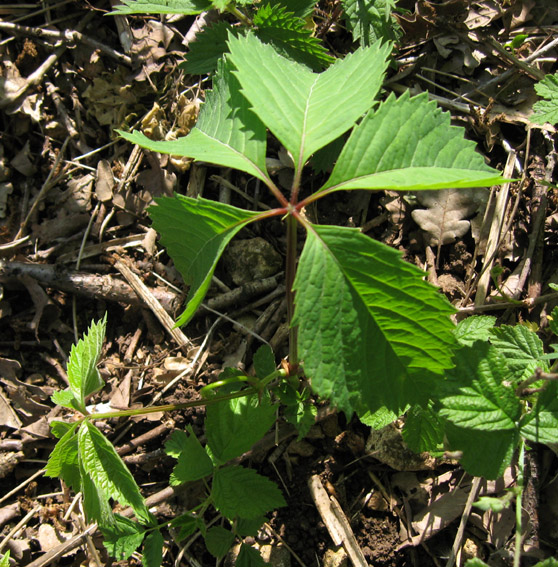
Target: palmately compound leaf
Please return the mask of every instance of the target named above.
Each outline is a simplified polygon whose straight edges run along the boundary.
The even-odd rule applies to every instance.
[[[248,450],[267,433],[275,421],[276,408],[269,402],[269,397],[263,396],[260,401],[258,395],[255,394],[209,405],[206,411],[206,429],[207,441],[213,457],[220,463],[224,463],[241,455]]]
[[[264,125],[250,109],[248,102],[240,92],[238,81],[231,72],[231,64],[226,61],[220,61],[214,81],[214,88],[206,93],[206,99],[201,111],[196,125],[187,136],[167,141],[153,141],[140,132],[127,133],[119,131],[121,136],[131,142],[154,151],[178,156],[182,156],[244,171],[270,184],[265,164],[266,142],[266,133]]]
[[[298,344],[303,366],[315,392],[331,401],[349,415],[356,411],[360,414],[385,406],[400,415],[410,404],[425,402],[432,393],[433,387],[445,370],[452,366],[451,349],[454,343],[453,326],[449,317],[453,309],[447,300],[432,286],[423,280],[423,272],[402,260],[399,253],[385,245],[369,238],[356,229],[327,226],[312,226],[309,230],[295,279],[296,303],[294,324],[298,325]]]
[[[493,328],[490,334],[490,342],[506,359],[507,365],[510,371],[508,378],[518,384],[523,380],[529,377],[539,368],[544,371],[548,371],[548,364],[542,359],[545,355],[542,340],[532,331],[523,325],[516,325],[512,326],[506,325]]]
[[[255,471],[241,466],[229,466],[215,470],[211,494],[216,509],[227,518],[232,521],[237,518],[251,519],[265,514],[286,504],[282,495],[277,485],[267,478],[260,475]]]
[[[161,240],[185,281],[190,286],[186,308],[176,323],[182,325],[189,321],[202,301],[207,291],[218,260],[228,243],[241,228],[256,217],[258,213],[247,211],[228,205],[200,198],[195,199],[177,195],[173,198],[164,198],[156,199],[157,206],[148,209],[154,226],[161,235]]]
[[[316,71],[322,70],[335,60],[328,55],[325,49],[317,38],[313,37],[304,20],[296,16],[281,4],[263,4],[254,17],[253,23],[256,27],[256,34],[262,42],[272,44],[279,53],[293,60],[306,65]]]
[[[109,441],[92,425],[87,421],[82,424],[78,435],[80,463],[85,473],[91,480],[107,497],[115,499],[121,504],[131,506],[138,518],[147,523],[151,521],[150,515],[146,507],[145,502],[133,477]]]
[[[73,345],[71,349],[67,370],[70,389],[74,396],[75,402],[82,412],[85,408],[85,398],[103,387],[104,383],[98,371],[97,366],[101,352],[105,334],[107,317],[105,313],[104,318],[96,323],[92,322],[90,328],[83,338],[78,341],[77,345]]]
[[[78,439],[76,433],[78,424],[74,423],[64,434],[58,442],[49,457],[45,470],[45,476],[56,478],[60,478],[77,493],[81,490],[80,479],[80,474],[78,460]]]
[[[121,0],[121,4],[114,7],[114,11],[107,15],[153,14],[176,14],[191,15],[198,14],[213,7],[211,0]]]
[[[447,393],[442,394],[440,414],[457,426],[473,430],[498,431],[515,430],[517,422],[521,415],[521,404],[511,387],[504,384],[509,378],[509,370],[506,359],[496,348],[485,342],[478,341],[471,346],[459,349],[455,355],[455,367],[449,371],[450,379],[447,384]]]
[[[299,172],[312,154],[351,128],[361,115],[370,108],[381,86],[391,46],[377,44],[365,49],[360,49],[338,61],[321,74],[315,74],[304,66],[280,56],[272,46],[262,43],[251,33],[244,37],[230,38],[229,45],[232,61],[237,70],[237,76],[242,87],[242,92],[251,103],[254,111],[291,154],[295,163],[295,172]]]
[[[103,535],[103,543],[109,554],[118,561],[122,561],[127,559],[139,548],[143,541],[145,534],[145,527],[138,523],[118,514],[114,514],[114,525],[99,528]]]
[[[170,481],[171,486],[175,486],[187,482],[198,480],[207,476],[213,472],[213,465],[211,460],[190,427],[187,435],[180,431],[174,431],[166,446],[167,454],[171,454],[176,457],[178,461],[171,474]],[[176,455],[176,448],[179,443],[180,449]]]
[[[320,191],[333,191],[347,189],[380,189],[413,190],[474,187],[486,186],[501,183],[502,179],[497,171],[485,164],[483,157],[475,151],[474,143],[463,138],[463,129],[450,125],[450,114],[437,107],[434,101],[429,102],[427,93],[410,98],[408,91],[397,99],[393,94],[375,110],[371,110],[351,134],[340,155],[329,179]]]
[[[538,124],[543,124],[547,123],[554,124],[558,123],[558,73],[551,75],[546,75],[544,79],[535,85],[535,89],[538,95],[544,99],[548,99],[536,102],[533,106],[534,113],[530,118],[531,122]]]
[[[520,424],[521,432],[522,436],[537,443],[550,444],[558,443],[558,388],[556,382],[548,382],[546,387],[540,395],[531,411],[524,416]]]
[[[396,4],[395,0],[342,0],[342,4],[344,11],[345,19],[355,41],[360,41],[360,44],[366,46],[380,40],[396,40],[399,34],[399,26],[392,14]]]

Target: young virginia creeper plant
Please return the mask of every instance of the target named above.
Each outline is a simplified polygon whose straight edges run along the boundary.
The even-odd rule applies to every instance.
[[[108,550],[119,559],[128,557],[143,543],[144,564],[150,567],[161,563],[162,530],[171,529],[179,541],[200,530],[209,552],[220,559],[235,539],[255,534],[269,511],[285,503],[277,486],[251,469],[229,462],[247,452],[274,424],[278,400],[286,406],[285,415],[305,435],[315,415],[303,384],[310,383],[313,393],[350,415],[387,411],[396,416],[409,410],[405,435],[410,446],[418,450],[437,450],[445,436],[451,449],[463,452],[463,464],[471,473],[493,478],[501,473],[523,440],[549,442],[558,423],[554,384],[524,398],[515,391],[537,363],[546,372],[544,355],[535,335],[526,330],[493,329],[489,318],[455,327],[449,318],[454,309],[417,268],[401,260],[400,253],[352,228],[312,224],[305,215],[305,207],[339,190],[417,190],[488,186],[503,181],[445,114],[425,95],[394,97],[377,102],[391,46],[378,43],[357,50],[319,74],[282,56],[252,33],[229,35],[227,56],[220,61],[195,128],[183,139],[155,142],[138,132],[120,132],[125,139],[149,149],[240,170],[262,181],[277,200],[277,208],[259,213],[204,199],[180,196],[159,199],[149,212],[166,248],[190,287],[186,307],[177,323],[188,323],[206,294],[217,263],[229,241],[246,225],[275,216],[284,219],[287,236],[286,279],[289,328],[289,359],[279,371],[269,346],[261,347],[254,356],[255,377],[227,368],[217,383],[205,388],[199,401],[153,408],[157,411],[206,405],[206,446],[202,446],[191,430],[173,432],[165,449],[176,461],[169,483],[201,482],[206,494],[194,509],[171,521],[159,523],[149,511],[134,480],[108,440],[94,427],[93,420],[147,412],[151,409],[89,414],[85,399],[103,386],[96,368],[106,321],[96,323],[72,351],[68,369],[70,389],[55,395],[55,402],[83,414],[72,425],[56,421],[53,430],[60,439],[49,460],[47,474],[60,477],[83,495],[86,515],[100,524]],[[304,183],[304,169],[312,155],[340,138],[345,142],[328,179],[318,190],[308,195]],[[294,159],[293,183],[287,195],[276,185],[266,167],[268,132],[275,136]],[[257,552],[243,543],[236,563],[241,566],[262,564]],[[138,522],[111,511],[110,498],[131,509]],[[224,525],[209,525],[208,514],[214,510],[227,520]],[[306,232],[301,256],[297,257],[297,228]],[[478,445],[487,448],[479,458]]]

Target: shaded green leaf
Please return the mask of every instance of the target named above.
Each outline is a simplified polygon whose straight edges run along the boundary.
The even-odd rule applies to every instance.
[[[270,346],[266,344],[262,344],[258,349],[254,355],[253,362],[257,377],[263,379],[276,371],[275,357]]]
[[[345,19],[355,41],[359,41],[361,45],[367,46],[377,41],[381,40],[385,41],[397,39],[399,30],[398,24],[392,14],[395,7],[395,0],[342,0]]]
[[[465,567],[491,567],[479,558],[471,558],[473,559],[468,559],[465,564]]]
[[[192,534],[199,530],[203,533],[205,533],[205,524],[201,518],[192,516],[189,512],[175,518],[171,521],[170,526],[179,530],[176,539],[179,542],[183,540]]]
[[[314,70],[320,70],[326,67],[335,60],[328,55],[325,49],[317,38],[313,37],[304,20],[297,17],[280,4],[268,4],[263,5],[254,16],[253,22],[257,29],[256,34],[259,39],[265,43],[271,43],[279,53],[293,60],[306,65]]]
[[[306,18],[312,14],[316,3],[314,0],[280,0],[280,5],[284,7],[289,12],[300,18]],[[263,6],[268,5],[274,6],[278,0],[261,0],[259,5]]]
[[[218,62],[228,50],[227,41],[229,33],[236,36],[239,32],[227,22],[223,21],[219,21],[209,26],[205,26],[201,31],[196,34],[194,41],[190,43],[186,61],[178,66],[190,74],[209,74],[214,72],[217,68]]]
[[[78,458],[78,439],[76,433],[78,424],[74,422],[67,430],[58,442],[49,457],[45,470],[45,476],[54,478],[59,477],[76,492],[80,492],[81,486]]]
[[[160,567],[162,562],[162,550],[164,541],[160,530],[154,530],[147,534],[145,538],[143,550],[142,563],[143,567]]]
[[[85,408],[85,398],[103,387],[104,383],[98,371],[97,366],[101,352],[105,334],[107,317],[105,313],[104,318],[96,323],[92,322],[88,332],[78,341],[77,345],[72,345],[67,370],[70,389],[74,396],[75,401],[83,411]]]
[[[233,544],[235,537],[231,531],[219,526],[215,526],[208,529],[205,538],[205,543],[208,551],[215,557],[219,559],[225,556]]]
[[[537,443],[550,444],[558,443],[558,388],[555,382],[547,383],[545,390],[540,393],[536,403],[530,412],[524,416],[520,424],[520,429],[522,436]]]
[[[56,438],[61,439],[67,432],[76,428],[77,424],[75,423],[69,423],[61,421],[55,421],[50,422],[51,432]]]
[[[474,143],[463,138],[463,129],[450,125],[450,114],[439,109],[433,101],[429,101],[426,93],[411,98],[407,90],[398,100],[393,94],[375,110],[371,110],[353,131],[338,159],[331,176],[322,190],[334,191],[345,189],[378,189],[415,190],[488,186],[503,182],[497,171],[486,165],[482,156],[476,152]]]
[[[201,198],[197,199],[176,195],[174,198],[161,198],[156,200],[157,206],[149,209],[155,229],[161,233],[161,240],[182,276],[190,287],[187,299],[187,307],[180,317],[177,324],[183,325],[189,321],[201,303],[208,289],[218,260],[227,244],[242,227],[256,217],[257,213],[242,210],[231,206]]]
[[[447,385],[447,393],[442,395],[441,402],[443,406],[439,413],[457,426],[477,431],[481,430],[490,431],[516,430],[516,423],[519,419],[522,411],[520,402],[512,389],[503,383],[509,378],[509,370],[505,359],[497,349],[483,341],[478,341],[470,347],[463,347],[455,354],[455,367],[449,372],[450,380]]]
[[[463,345],[471,346],[475,341],[480,340],[488,341],[490,337],[490,331],[494,326],[497,318],[490,316],[472,316],[460,321],[455,329],[454,334],[459,343]]]
[[[265,567],[270,565],[264,561],[259,552],[255,549],[248,545],[243,543],[241,545],[239,553],[235,563],[235,567]]]
[[[206,93],[206,100],[202,108],[196,125],[187,136],[167,141],[153,141],[140,132],[127,133],[119,130],[121,136],[131,142],[154,151],[179,156],[184,156],[244,171],[266,182],[270,183],[265,164],[266,140],[265,127],[251,110],[247,101],[240,92],[238,81],[231,72],[230,62],[219,61],[217,74],[214,78],[214,88]]]
[[[409,403],[422,403],[432,394],[433,384],[446,369],[452,366],[451,348],[454,343],[453,326],[449,318],[454,309],[435,288],[423,280],[423,272],[402,260],[399,252],[369,238],[356,229],[314,225],[309,232],[300,260],[294,286],[296,293],[295,323],[298,327],[299,349],[304,368],[318,394],[329,399],[349,415],[356,410],[361,414],[385,406],[397,413],[404,411]]]
[[[238,517],[248,519],[260,516],[286,504],[278,486],[265,477],[261,476],[255,470],[237,466],[228,466],[215,471],[211,493],[215,508],[231,521]]]
[[[121,4],[114,6],[114,10],[107,15],[151,14],[178,14],[191,15],[200,13],[211,8],[213,3],[209,0],[120,0]]]
[[[131,506],[136,516],[146,522],[150,522],[150,515],[145,505],[144,500],[134,479],[124,463],[118,455],[112,445],[93,425],[86,421],[82,425],[78,435],[80,462],[87,477],[108,497],[115,499],[121,504]]]
[[[109,554],[118,561],[126,560],[139,548],[143,541],[145,534],[145,527],[138,523],[118,514],[114,514],[114,525],[101,527],[101,531],[103,535],[103,543]]]
[[[372,105],[381,86],[390,47],[376,45],[353,53],[338,61],[321,74],[315,74],[303,66],[279,55],[272,46],[261,43],[252,33],[245,37],[231,38],[229,44],[232,59],[244,94],[253,106],[253,110],[292,155],[295,163],[295,176],[313,153],[351,128],[359,117]],[[338,104],[342,99],[343,107],[341,112]],[[345,96],[347,92],[351,93],[350,97]]]
[[[444,422],[440,418],[437,411],[435,411],[431,403],[426,409],[419,406],[413,406],[406,415],[405,424],[402,434],[404,440],[411,450],[418,453],[426,451],[437,451],[442,448],[444,433]]]
[[[532,331],[523,325],[507,326],[494,327],[490,334],[490,343],[506,358],[506,363],[510,372],[508,379],[518,383],[532,375],[538,366],[545,371],[549,369],[547,363],[542,361],[544,354],[543,344],[539,337]]]
[[[262,527],[266,520],[264,515],[248,519],[240,518],[236,521],[235,526],[235,532],[238,536],[243,537],[256,537],[261,527]]]
[[[213,464],[211,460],[195,435],[191,427],[188,428],[189,435],[185,436],[179,431],[173,432],[170,443],[176,445],[177,435],[180,434],[180,442],[181,446],[180,451],[177,457],[178,461],[173,470],[170,477],[170,484],[173,486],[203,478],[209,475],[213,472]]]
[[[262,397],[261,402],[256,394],[217,403],[208,406],[206,416],[206,432],[208,445],[214,458],[220,463],[224,463],[243,454],[265,435],[275,421],[275,413],[276,409],[270,402],[267,396]]]
[[[535,84],[535,89],[538,95],[544,99],[537,102],[533,105],[534,114],[530,118],[531,122],[538,124],[543,124],[547,123],[554,124],[558,123],[558,73],[551,75],[546,75],[543,80]]]

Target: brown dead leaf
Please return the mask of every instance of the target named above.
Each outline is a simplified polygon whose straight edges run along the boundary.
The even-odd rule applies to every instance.
[[[8,427],[14,429],[18,429],[22,426],[22,422],[8,400],[0,390],[0,426]]]
[[[97,166],[95,189],[95,194],[98,200],[102,202],[107,202],[112,199],[115,182],[111,166],[108,160],[100,160]]]

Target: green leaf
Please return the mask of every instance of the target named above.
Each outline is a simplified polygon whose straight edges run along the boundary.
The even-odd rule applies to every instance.
[[[143,549],[142,565],[145,567],[160,567],[162,563],[162,550],[164,541],[161,533],[159,529],[152,531],[146,536]]]
[[[258,349],[254,355],[253,362],[257,377],[263,379],[276,371],[275,357],[270,346],[266,344],[262,344]]]
[[[242,227],[256,217],[257,213],[242,210],[232,206],[200,198],[194,199],[176,194],[174,198],[161,198],[156,200],[157,206],[149,208],[149,213],[153,220],[153,225],[161,235],[161,240],[182,276],[190,286],[186,308],[176,324],[182,325],[187,323],[200,305],[208,289],[218,260],[227,244]]]
[[[492,328],[490,335],[490,343],[505,357],[507,365],[511,373],[508,377],[508,380],[513,380],[516,384],[533,375],[538,366],[544,371],[548,371],[548,365],[541,360],[544,355],[543,343],[535,333],[523,325],[517,325],[513,326],[503,326]]]
[[[558,567],[558,559],[554,558],[548,558],[544,560],[540,562],[539,562],[535,565],[532,567]]]
[[[478,508],[484,511],[490,510],[497,513],[501,512],[507,508],[509,508],[513,501],[515,496],[512,491],[508,491],[501,497],[495,497],[481,496],[473,505]]]
[[[270,183],[265,164],[266,142],[266,134],[265,127],[251,110],[247,101],[240,92],[238,81],[231,72],[230,62],[219,61],[217,74],[214,78],[214,88],[206,93],[206,100],[200,112],[197,124],[187,136],[167,141],[152,141],[140,132],[129,133],[118,131],[121,136],[131,142],[154,151],[179,156],[184,156],[211,163],[244,171],[260,179],[266,183]]]
[[[403,438],[411,450],[418,453],[426,451],[436,451],[441,449],[443,443],[444,431],[444,424],[435,410],[431,404],[426,409],[419,406],[415,406],[409,410],[406,416],[404,428],[402,432]]]
[[[465,567],[491,567],[479,558],[471,558],[473,559],[468,559],[465,564]]]
[[[402,260],[399,252],[369,238],[356,229],[317,225],[310,228],[300,260],[294,285],[296,292],[295,324],[298,328],[298,344],[303,365],[314,390],[350,415],[356,410],[361,414],[384,406],[400,414],[411,404],[424,402],[432,393],[433,385],[444,371],[452,366],[451,351],[454,340],[450,318],[453,308],[435,288],[423,280],[423,272]]]
[[[370,189],[415,190],[488,186],[503,182],[498,172],[485,164],[483,157],[475,151],[474,143],[463,138],[463,129],[450,125],[450,114],[439,109],[433,101],[429,102],[426,93],[411,98],[407,90],[398,100],[393,94],[375,110],[371,110],[353,131],[343,150],[329,179],[321,190]]]
[[[240,551],[237,558],[235,563],[235,567],[267,567],[270,565],[264,561],[259,552],[255,549],[248,545],[243,543],[240,548]]]
[[[182,541],[189,536],[199,530],[205,533],[205,525],[202,519],[198,517],[193,517],[191,513],[189,512],[175,518],[171,521],[170,526],[174,528],[178,528],[179,532],[175,539],[179,542]]]
[[[272,46],[261,43],[252,33],[245,37],[229,38],[229,44],[232,61],[237,70],[237,75],[242,87],[242,92],[252,104],[253,110],[292,155],[295,163],[295,176],[313,153],[351,128],[361,115],[370,108],[381,86],[390,47],[376,45],[349,55],[338,61],[321,74],[315,74],[303,66],[280,56]]]
[[[103,535],[103,543],[109,554],[118,561],[126,560],[139,548],[143,541],[145,534],[145,527],[138,523],[116,513],[114,516],[115,523],[110,526],[101,527],[101,531]]]
[[[64,434],[58,442],[49,457],[45,470],[45,476],[54,478],[59,477],[76,492],[80,491],[81,484],[78,457],[78,441],[76,431],[78,424],[74,423]]]
[[[477,431],[482,430],[489,431],[516,430],[516,424],[522,413],[521,405],[512,388],[503,384],[509,377],[509,371],[506,360],[497,349],[483,341],[478,341],[470,347],[462,347],[455,355],[455,368],[451,370],[447,393],[442,395],[441,402],[443,406],[439,413],[457,426]]]
[[[51,431],[56,438],[61,439],[67,432],[76,428],[77,424],[75,423],[69,423],[55,420],[50,423]]]
[[[5,554],[4,553],[0,559],[0,567],[10,567],[10,561],[9,563],[10,556],[10,552],[8,549]]]
[[[217,68],[218,62],[228,50],[227,41],[229,33],[236,36],[239,32],[226,21],[220,21],[205,27],[196,34],[194,41],[190,43],[186,61],[178,65],[188,73],[193,75],[213,73]]]
[[[253,22],[257,29],[256,34],[259,39],[265,43],[271,43],[280,54],[305,65],[314,70],[321,70],[331,64],[334,60],[326,51],[317,38],[313,37],[304,20],[295,16],[292,12],[287,11],[285,7],[279,4],[264,4],[257,12],[254,17]]]
[[[399,27],[391,12],[395,9],[395,0],[342,0],[345,18],[348,27],[352,34],[355,41],[360,41],[360,44],[366,46],[380,40],[384,41],[397,39],[398,35]]]
[[[262,527],[266,520],[264,515],[253,518],[247,519],[240,518],[236,521],[235,526],[235,532],[238,536],[243,537],[256,537],[261,527]]]
[[[188,427],[189,436],[185,436],[182,431],[174,431],[169,441],[172,446],[179,442],[181,446],[180,452],[177,457],[178,461],[171,474],[170,481],[171,486],[176,486],[186,482],[194,481],[205,477],[209,475],[213,472],[213,465],[211,460],[193,432],[192,428]]]
[[[520,424],[520,429],[522,436],[537,443],[550,444],[558,443],[558,388],[556,382],[548,382],[544,390],[539,395],[537,402],[530,412],[524,416]]]
[[[107,15],[154,14],[178,14],[191,15],[198,14],[213,7],[211,1],[207,0],[120,0],[122,3],[114,7],[114,10]]]
[[[268,397],[264,396],[260,401],[256,394],[217,403],[208,406],[206,416],[206,432],[208,445],[214,458],[221,464],[241,455],[248,450],[267,433],[275,421],[276,408],[271,404]]]
[[[76,399],[73,392],[69,389],[64,390],[56,391],[51,395],[51,400],[57,405],[78,411],[82,410],[80,403]]]
[[[209,528],[205,536],[205,543],[208,551],[215,557],[219,559],[225,556],[234,542],[235,536],[231,531],[219,526]]]
[[[67,370],[70,389],[76,402],[79,406],[80,410],[85,411],[85,398],[103,387],[104,383],[98,371],[97,366],[101,352],[105,334],[107,317],[105,313],[104,318],[96,323],[92,322],[90,327],[86,335],[78,341],[77,345],[72,345]]]
[[[313,0],[280,0],[279,4],[289,12],[300,18],[306,18],[313,13],[316,2]],[[274,6],[278,0],[261,0],[259,6],[269,5]],[[249,0],[250,4],[253,0]]]
[[[368,411],[359,416],[359,421],[375,430],[378,430],[392,423],[398,419],[399,415],[391,411],[384,406],[383,406],[375,411]]]
[[[87,421],[82,424],[78,436],[80,461],[85,473],[99,489],[109,497],[114,499],[123,505],[131,506],[136,516],[146,522],[150,522],[150,515],[145,505],[144,500],[134,479],[124,463],[118,455],[110,442],[92,425]]]
[[[534,114],[530,118],[531,122],[541,125],[547,123],[554,124],[558,123],[558,73],[551,75],[546,75],[543,80],[535,84],[535,89],[538,95],[544,99],[535,103],[533,107]]]
[[[490,332],[496,322],[496,318],[491,316],[472,316],[460,321],[455,329],[454,334],[459,343],[463,345],[470,346],[477,340],[481,340],[488,341],[490,337]]]
[[[547,317],[550,330],[555,334],[553,335],[558,335],[558,306],[552,309],[551,316]]]
[[[248,519],[263,515],[286,504],[278,486],[267,478],[260,475],[255,471],[241,466],[228,466],[215,471],[212,488],[212,496],[215,508],[231,521],[238,517]]]
[[[499,478],[510,464],[515,450],[519,441],[517,430],[506,430],[494,431],[474,430],[457,427],[450,422],[446,424],[446,435],[449,451],[462,451],[463,454],[459,462],[470,475],[483,477],[492,480]]]
[[[98,486],[85,469],[81,452],[79,452],[79,468],[81,480],[81,491],[83,494],[83,499],[84,509],[87,520],[91,522],[96,521],[100,527],[106,528],[114,525],[115,521],[111,506],[109,502],[109,498],[99,485]]]

